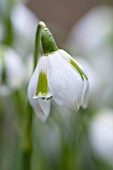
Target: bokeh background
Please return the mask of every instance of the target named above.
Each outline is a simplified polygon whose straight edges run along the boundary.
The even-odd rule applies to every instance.
[[[73,170],[113,170],[113,0],[56,0],[26,0],[0,0],[0,170]],[[69,113],[66,109],[59,106],[53,102],[50,115],[46,123],[42,123],[31,109],[26,110],[27,100],[27,88],[33,69],[33,49],[35,36],[37,25],[40,20],[43,20],[50,29],[54,36],[59,48],[63,48],[73,56],[85,69],[88,75],[90,85],[88,106],[85,110],[81,108],[78,113]],[[24,152],[26,148],[25,145],[25,129],[28,119],[28,110],[32,115],[31,138],[32,142],[31,155],[31,167],[28,160],[28,166],[24,166],[25,158]]]

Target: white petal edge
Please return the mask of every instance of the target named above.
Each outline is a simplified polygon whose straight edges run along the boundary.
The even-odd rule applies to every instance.
[[[84,79],[84,87],[82,101],[82,108],[85,108],[83,109],[87,108],[89,99],[89,81],[88,80]]]

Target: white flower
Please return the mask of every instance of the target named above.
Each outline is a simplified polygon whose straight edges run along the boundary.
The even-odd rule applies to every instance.
[[[105,108],[101,110],[94,116],[94,117],[90,123],[89,130],[89,137],[92,149],[93,149],[94,153],[100,157],[102,159],[112,163],[113,157],[113,110],[109,108]]]
[[[108,37],[112,33],[112,29],[113,21],[112,23],[113,13],[113,8],[110,6],[99,6],[97,7],[92,9],[77,23],[76,24],[73,28],[69,37],[71,45],[73,46],[74,43],[74,49],[76,45],[76,49],[81,53],[81,50],[86,56],[89,54],[96,53],[98,49],[99,48],[103,45],[101,44],[105,44],[105,42]]]
[[[50,110],[51,98],[58,104],[67,108],[72,111],[76,111],[79,110],[80,106],[86,107],[86,99],[88,88],[88,82],[87,78],[82,70],[81,66],[79,66],[76,62],[69,54],[62,50],[58,50],[56,51],[51,53],[46,56],[41,57],[32,77],[31,78],[28,89],[28,97],[31,104],[35,111],[38,115],[41,120],[44,121],[46,120],[49,114]]]
[[[12,90],[17,89],[21,86],[24,81],[24,76],[25,76],[23,63],[21,59],[18,55],[14,50],[10,48],[5,46],[1,46],[0,49],[0,85],[1,83],[0,88],[0,95],[5,95],[9,94]],[[5,80],[2,81],[2,77],[5,72]]]
[[[29,9],[28,7],[23,4],[18,2],[14,5],[12,10],[11,13],[11,20],[13,28],[14,36],[14,41],[13,45],[20,55],[26,56],[27,55],[32,51],[33,47],[33,45],[32,45],[34,41],[36,29],[37,28],[37,24],[38,20],[34,14]]]

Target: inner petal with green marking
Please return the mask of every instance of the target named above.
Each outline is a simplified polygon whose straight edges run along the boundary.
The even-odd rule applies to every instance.
[[[78,71],[81,76],[81,77],[83,81],[85,76],[86,80],[88,80],[88,79],[86,75],[75,61],[71,58],[70,59],[70,64]]]
[[[35,96],[38,96],[39,93],[43,94],[47,94],[48,92],[48,83],[46,73],[45,73],[41,70],[39,74],[37,85],[35,93]]]

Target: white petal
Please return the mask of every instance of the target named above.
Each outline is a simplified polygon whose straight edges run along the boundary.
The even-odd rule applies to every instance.
[[[28,97],[29,101],[37,115],[42,121],[45,121],[47,118],[49,114],[50,110],[51,101],[49,100],[43,100],[39,98],[33,99],[35,92],[37,83],[38,77],[40,70],[43,70],[45,72],[47,71],[48,63],[48,58],[46,57],[41,57],[37,66],[31,78],[28,88]]]
[[[85,76],[84,79],[84,87],[82,101],[82,108],[86,109],[85,108],[87,107],[89,99],[89,80],[86,80]],[[89,77],[88,73],[86,69],[83,68],[85,67],[83,67],[79,64],[77,63],[82,70],[85,74],[88,78]]]
[[[69,63],[73,69],[78,71],[79,72],[74,66],[70,63],[71,60],[76,63],[81,70],[82,72],[83,70],[83,73],[87,75],[85,72],[84,68],[73,58],[65,51],[60,49],[59,51],[58,49],[59,54],[63,57],[63,59]],[[81,73],[79,73],[79,74],[80,74]]]
[[[82,105],[83,108],[86,108],[88,104],[89,96],[89,80],[88,82],[85,78],[84,81],[84,88],[83,92]]]
[[[78,72],[74,69],[72,67],[67,61],[62,58],[58,51],[55,52],[55,53],[48,56],[50,65],[49,73],[48,74],[48,82],[50,91],[52,94],[55,101],[60,105],[61,105],[65,106],[74,111],[74,110],[78,110],[81,104],[81,101],[83,92],[83,88],[84,86],[83,81],[81,77]]]
[[[77,61],[70,55],[65,51],[61,49],[58,50],[59,53],[63,58],[65,60],[69,63],[70,63],[70,59],[71,59],[76,62],[79,67],[80,67],[83,72],[84,70],[84,68],[77,62],[79,61]],[[75,68],[75,67],[74,66],[74,68]]]
[[[40,119],[41,121],[45,122],[49,115],[50,111],[51,101],[49,100],[38,99],[40,98],[36,99],[33,99],[32,104],[32,106],[36,114]]]
[[[82,107],[85,108],[86,108],[88,104],[89,94],[89,84],[88,80],[86,80],[85,76],[84,78],[84,87],[82,101]],[[70,65],[70,59],[76,62],[77,64],[80,68],[85,74],[87,77],[87,73],[85,69],[76,61],[75,60],[75,59],[70,56],[67,52],[61,49],[58,50],[58,51],[61,56],[62,56],[64,60],[68,62]],[[76,70],[75,66],[74,68],[72,64],[71,66]]]
[[[70,58],[72,58],[67,52],[61,49],[58,50],[58,51],[61,57],[63,57],[63,59],[67,61],[69,64],[70,62]]]

